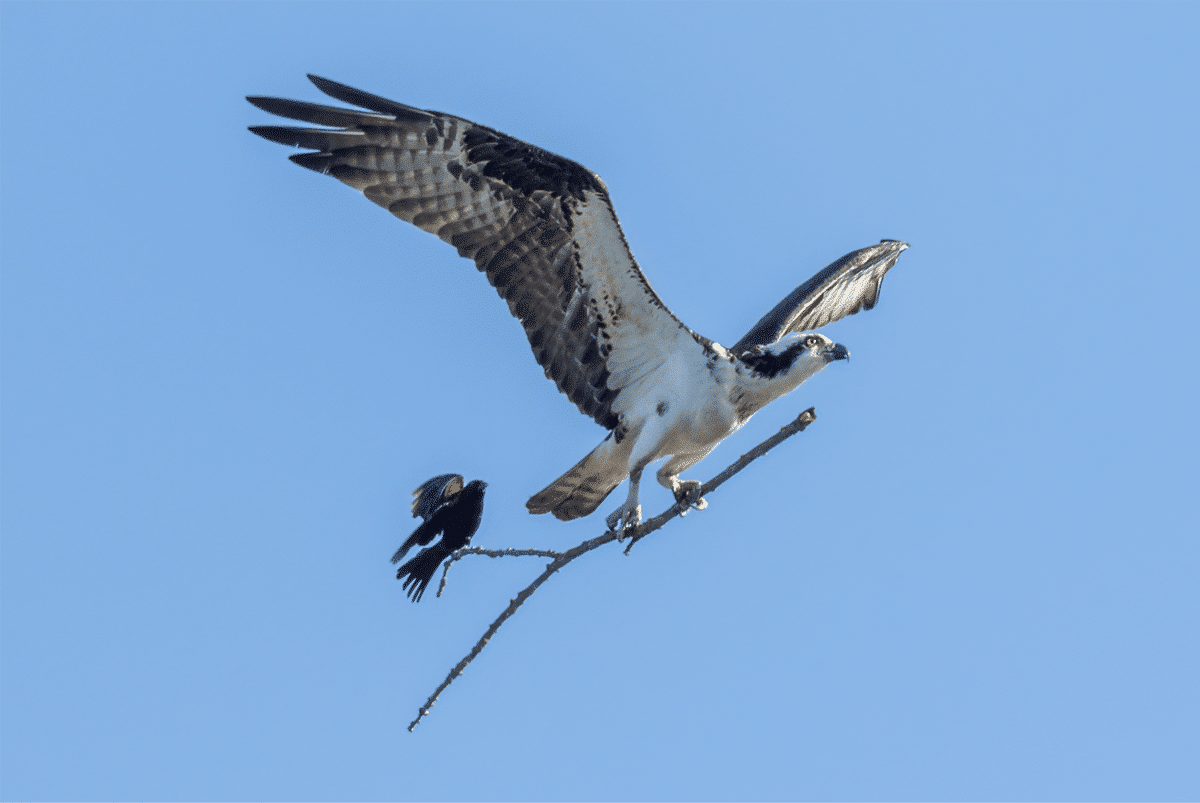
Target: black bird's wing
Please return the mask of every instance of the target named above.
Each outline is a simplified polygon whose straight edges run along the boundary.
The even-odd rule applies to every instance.
[[[441,505],[449,502],[463,489],[465,480],[464,476],[450,473],[436,476],[427,481],[413,491],[412,513],[414,517],[419,517],[428,520]]]
[[[296,164],[339,179],[400,218],[455,246],[460,255],[473,260],[522,324],[534,355],[546,374],[581,411],[609,430],[615,428],[623,411],[640,400],[642,377],[662,367],[669,355],[691,348],[698,364],[706,360],[706,341],[672,315],[644,277],[626,242],[602,179],[582,165],[487,127],[451,115],[414,108],[324,78],[308,76],[321,91],[360,110],[271,97],[248,96],[250,103],[269,113],[321,127],[255,126],[249,130],[270,141],[311,151],[290,156]]]
[[[391,559],[392,563],[398,563],[412,547],[418,544],[425,546],[452,524],[455,518],[454,514],[455,504],[447,504],[436,510],[431,516],[421,523],[394,554]]]
[[[438,517],[437,513],[451,505],[464,487],[464,476],[450,473],[435,476],[414,490],[412,506],[413,516],[425,519],[394,554],[390,562],[397,563],[415,545],[427,545],[443,530],[448,519],[444,516]]]
[[[883,240],[879,244],[854,251],[831,264],[798,287],[771,310],[729,350],[737,355],[758,345],[769,345],[789,333],[813,330],[859,311],[872,309],[878,300],[884,276],[907,247],[906,243],[894,240]]]

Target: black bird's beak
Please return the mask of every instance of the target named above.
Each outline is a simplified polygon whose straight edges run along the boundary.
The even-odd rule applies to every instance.
[[[826,362],[831,362],[837,360],[850,360],[850,353],[844,345],[835,342],[825,353],[824,355]]]

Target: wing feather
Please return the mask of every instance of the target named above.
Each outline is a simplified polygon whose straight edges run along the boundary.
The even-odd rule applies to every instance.
[[[373,114],[319,104],[265,96],[249,96],[246,100],[262,110],[275,115],[319,125],[336,126],[348,128],[354,126],[387,125],[393,118],[389,115]]]
[[[362,111],[269,97],[248,97],[249,102],[268,113],[332,129],[256,125],[249,130],[271,141],[312,150],[289,157],[298,165],[338,178],[399,218],[443,239],[476,264],[523,325],[534,355],[545,372],[580,410],[611,430],[630,401],[614,405],[623,387],[662,365],[666,353],[689,341],[699,350],[709,345],[670,313],[644,278],[625,241],[602,179],[583,166],[494,130],[457,117],[411,107],[316,76],[308,76],[319,89],[335,99],[370,110]],[[612,376],[608,365],[614,358],[621,367],[620,377]]]
[[[878,301],[883,279],[908,245],[897,240],[883,240],[879,244],[854,251],[831,264],[798,287],[769,312],[730,349],[736,355],[755,346],[773,343],[788,333],[813,330],[862,310],[872,309]]]

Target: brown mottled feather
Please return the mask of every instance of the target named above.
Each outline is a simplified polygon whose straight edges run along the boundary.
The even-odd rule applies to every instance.
[[[254,96],[247,100],[269,113],[327,128],[260,126],[249,130],[272,141],[310,150],[290,157],[297,164],[339,179],[396,216],[444,240],[477,265],[523,327],[534,355],[546,374],[581,411],[614,432],[598,448],[526,504],[531,511],[571,519],[591,513],[630,473],[629,458],[646,422],[667,409],[653,404],[664,370],[690,375],[689,399],[724,393],[739,394],[746,375],[729,368],[721,380],[713,369],[724,357],[762,379],[747,359],[765,360],[762,348],[790,332],[813,329],[877,304],[882,280],[907,245],[890,240],[846,255],[804,283],[771,310],[728,352],[687,328],[670,313],[641,273],[623,236],[602,180],[581,165],[491,129],[454,116],[417,109],[325,79],[308,76],[325,94],[368,111]],[[672,453],[679,472],[716,445],[687,441],[688,421],[672,422],[640,459],[650,461]],[[636,488],[622,510],[636,504]]]
[[[524,327],[536,359],[556,385],[583,412],[610,430],[618,423],[612,405],[618,391],[607,387],[608,374],[598,344],[598,326],[586,300],[570,246],[571,212],[586,190],[608,198],[600,179],[580,165],[496,131],[453,116],[416,109],[327,80],[309,76],[321,90],[342,101],[371,109],[373,113],[276,98],[248,97],[254,105],[276,115],[338,129],[320,129],[279,126],[251,127],[251,131],[271,141],[315,150],[290,157],[297,164],[337,178],[398,217],[452,244],[462,256],[473,259]]]
[[[550,512],[560,520],[571,520],[588,515],[596,510],[599,506],[626,477],[628,473],[626,465],[621,460],[613,463],[604,459],[603,450],[607,439],[578,463],[527,502],[527,509],[534,514]]]

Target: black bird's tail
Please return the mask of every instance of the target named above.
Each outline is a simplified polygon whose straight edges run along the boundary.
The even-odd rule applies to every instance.
[[[442,561],[450,556],[451,552],[440,543],[433,546],[423,549],[413,558],[398,568],[397,579],[404,579],[403,588],[413,602],[419,602]]]

